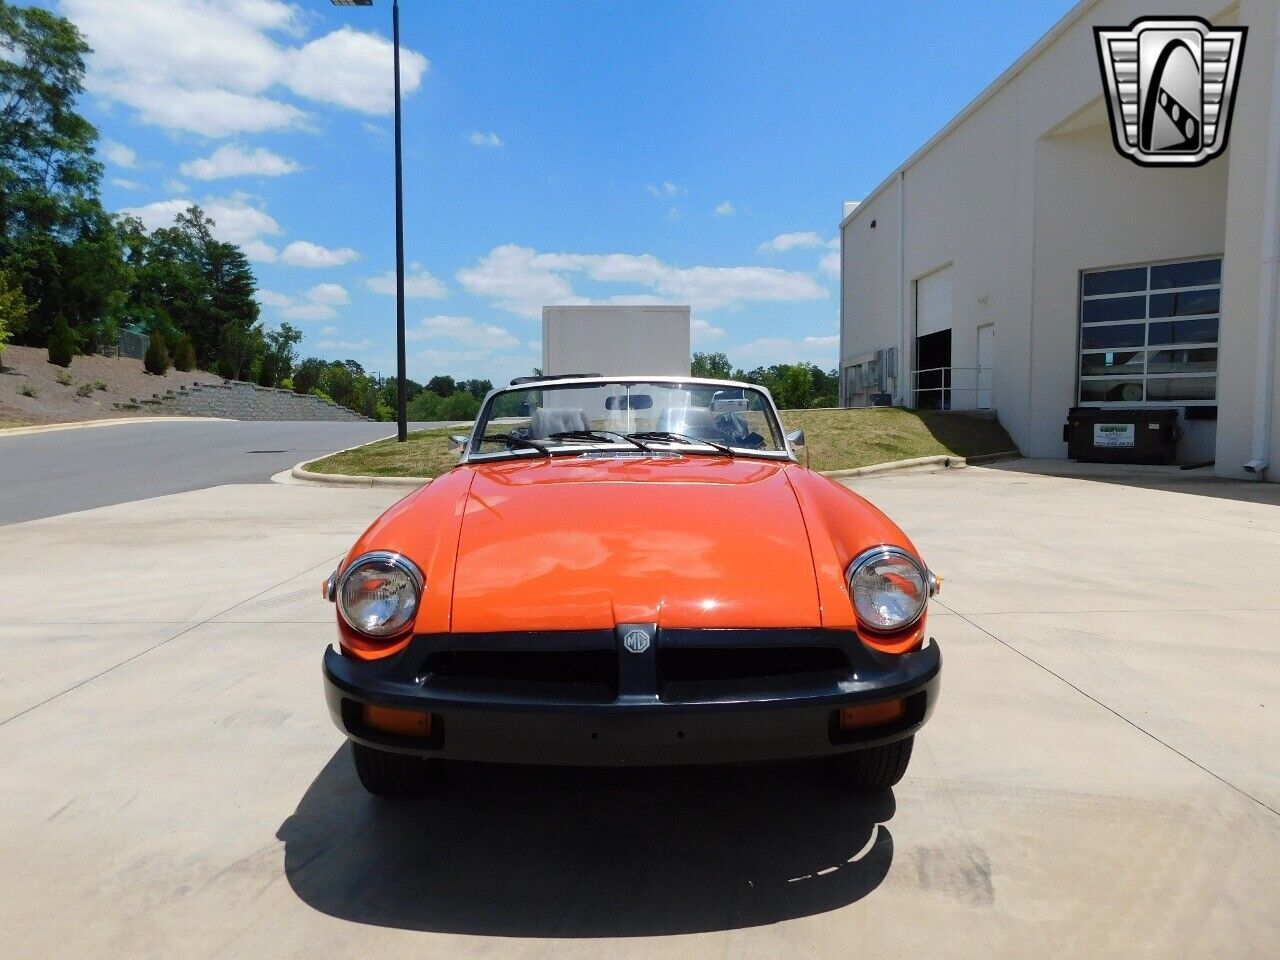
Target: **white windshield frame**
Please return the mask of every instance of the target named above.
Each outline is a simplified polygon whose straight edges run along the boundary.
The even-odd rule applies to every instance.
[[[538,450],[518,448],[480,453],[481,425],[488,422],[489,414],[496,400],[505,394],[558,387],[585,388],[614,385],[631,386],[646,384],[751,390],[762,396],[765,402],[765,411],[783,442],[783,449],[769,451],[728,445],[736,457],[798,462],[795,450],[784,429],[777,408],[769,391],[762,386],[746,382],[690,377],[613,377],[601,376],[536,379],[495,389],[486,396],[462,450],[459,462],[463,464],[518,459],[547,460]],[[614,452],[631,456],[645,456],[634,444],[620,440],[616,444],[593,441],[558,443],[553,448],[553,456],[570,456],[576,454]],[[707,443],[647,440],[646,444],[653,448],[650,454],[659,456],[685,452],[700,455],[715,455],[718,451]]]

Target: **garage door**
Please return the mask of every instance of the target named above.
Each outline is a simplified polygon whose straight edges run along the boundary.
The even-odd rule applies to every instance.
[[[952,324],[952,301],[953,297],[952,268],[946,267],[918,279],[916,286],[917,338],[951,328]]]

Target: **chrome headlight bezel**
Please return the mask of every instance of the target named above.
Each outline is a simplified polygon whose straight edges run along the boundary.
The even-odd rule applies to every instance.
[[[876,633],[889,634],[898,633],[918,623],[927,610],[929,598],[937,592],[935,588],[936,579],[918,558],[904,548],[882,545],[863,551],[848,566],[845,577],[847,592],[859,626]],[[919,577],[922,600],[913,615],[894,625],[882,625],[867,622],[859,610],[855,588],[855,581],[858,574],[874,561],[888,558],[906,561]]]
[[[332,580],[335,604],[345,624],[362,636],[375,640],[387,640],[398,636],[411,628],[420,608],[425,586],[424,578],[419,568],[404,555],[391,551],[371,551],[357,557]],[[413,597],[412,604],[406,607],[402,605],[395,618],[388,619],[386,628],[370,630],[349,613],[345,605],[347,583],[354,574],[371,566],[378,566],[388,571],[394,570],[404,574],[412,588]]]

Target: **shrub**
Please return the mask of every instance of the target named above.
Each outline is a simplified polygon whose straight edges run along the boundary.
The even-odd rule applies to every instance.
[[[57,381],[60,385],[69,386],[74,381],[69,373],[64,371],[57,376]]]
[[[163,335],[157,331],[151,335],[149,344],[144,359],[144,369],[149,373],[163,377],[172,363]]]
[[[18,389],[19,394],[30,398],[34,398],[38,397],[38,393],[34,386],[28,382],[24,382]]]
[[[100,391],[105,391],[108,389],[108,385],[106,381],[102,380],[95,380],[93,384],[94,389]]]
[[[76,391],[76,395],[83,398],[86,398],[90,397],[93,391],[93,385],[89,383],[86,383],[79,386]]]
[[[49,362],[62,367],[69,367],[76,350],[74,337],[64,317],[60,313],[55,319],[48,341],[48,354]]]
[[[281,381],[280,386],[283,389],[290,390],[294,390],[294,384],[292,378],[286,377]]]
[[[194,345],[189,335],[183,335],[176,342],[173,353],[173,365],[176,370],[183,372],[188,372],[196,368],[196,355]]]

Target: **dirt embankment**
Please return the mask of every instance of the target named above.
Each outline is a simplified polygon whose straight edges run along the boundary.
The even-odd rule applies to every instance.
[[[149,415],[146,411],[119,411],[114,404],[149,398],[166,390],[198,383],[221,383],[221,377],[198,371],[183,373],[172,369],[163,377],[146,374],[141,360],[95,356],[76,356],[67,370],[49,363],[47,352],[44,348],[8,346],[0,357],[0,427]]]

